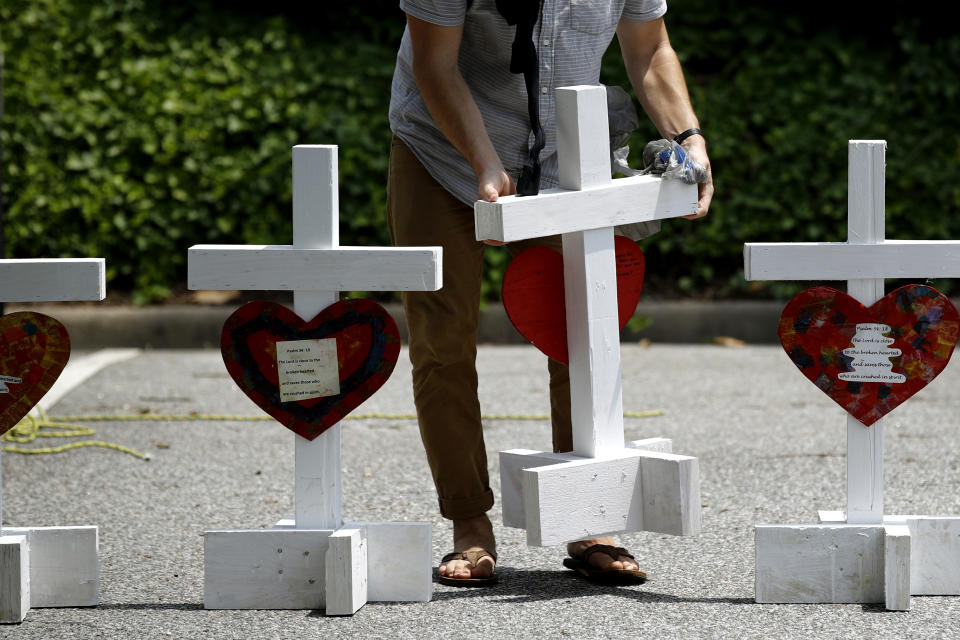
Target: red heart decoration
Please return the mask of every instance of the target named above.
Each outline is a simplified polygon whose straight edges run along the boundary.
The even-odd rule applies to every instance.
[[[17,312],[0,317],[0,436],[12,428],[41,400],[57,379],[67,363],[70,353],[70,339],[65,327],[54,318],[34,312]]]
[[[891,292],[868,308],[846,293],[827,287],[816,287],[801,292],[788,303],[782,314],[778,332],[783,348],[805,376],[839,405],[868,427],[898,406],[934,379],[948,363],[960,331],[960,316],[950,300],[934,289],[923,285],[907,285]]]
[[[228,371],[240,388],[259,406],[279,422],[306,439],[312,440],[342,419],[381,387],[393,371],[400,351],[400,338],[395,320],[379,305],[363,298],[335,302],[307,323],[284,305],[264,301],[253,301],[242,306],[225,321],[221,336],[221,351]],[[327,381],[326,385],[312,382],[319,379]]]
[[[505,310],[512,323],[523,336],[549,357],[565,364],[569,362],[568,351],[564,291],[563,257],[561,253],[545,247],[531,247],[520,252],[513,258],[504,275],[502,290],[502,298]],[[619,328],[623,328],[632,316],[640,297],[644,274],[644,256],[638,245],[627,237],[615,236]]]

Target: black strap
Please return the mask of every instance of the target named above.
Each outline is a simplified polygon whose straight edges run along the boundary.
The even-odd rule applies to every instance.
[[[541,173],[539,155],[545,145],[545,138],[539,116],[539,65],[536,47],[533,41],[533,30],[541,12],[542,0],[496,0],[497,11],[504,17],[509,25],[516,25],[516,32],[512,47],[510,69],[511,73],[523,73],[527,92],[529,118],[534,137],[534,142],[529,151],[528,163],[523,167],[517,185],[517,193],[522,196],[538,194]]]

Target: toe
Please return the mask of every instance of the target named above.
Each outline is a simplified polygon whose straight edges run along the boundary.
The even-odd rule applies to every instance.
[[[490,558],[486,557],[480,560],[475,568],[470,571],[470,577],[479,578],[486,578],[492,576],[494,571],[494,563]]]

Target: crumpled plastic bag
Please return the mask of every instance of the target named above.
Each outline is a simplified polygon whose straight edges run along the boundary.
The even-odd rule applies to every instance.
[[[656,175],[668,179],[679,179],[687,183],[705,182],[707,177],[705,168],[689,156],[680,144],[666,139],[656,140],[647,143],[642,154],[644,165],[642,170],[632,169],[627,162],[630,150],[628,144],[631,135],[639,126],[639,118],[635,107],[629,95],[622,87],[616,86],[606,86],[610,140],[612,172],[626,176],[643,175]],[[615,232],[637,241],[657,233],[661,227],[661,222],[657,220],[616,226]]]
[[[644,166],[643,170],[638,173],[642,175],[656,175],[666,179],[678,179],[688,184],[707,182],[707,173],[705,168],[690,156],[682,146],[674,141],[659,139],[647,143],[642,154]]]

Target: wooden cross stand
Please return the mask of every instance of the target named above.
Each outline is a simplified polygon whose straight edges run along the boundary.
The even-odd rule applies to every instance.
[[[273,529],[208,531],[205,535],[205,607],[209,609],[325,609],[327,614],[353,614],[367,601],[429,601],[432,594],[432,528],[430,523],[344,523],[341,516],[340,427],[338,423],[311,441],[295,434],[295,515],[284,518]],[[293,246],[198,245],[188,249],[188,277],[190,289],[253,290],[294,290],[294,312],[307,321],[338,300],[340,290],[438,290],[442,283],[440,248],[374,248],[338,246],[338,166],[336,145],[298,145],[293,148]]]
[[[544,546],[607,534],[643,530],[688,536],[700,531],[699,472],[697,458],[672,454],[672,441],[660,437],[624,444],[614,233],[615,225],[694,214],[697,204],[697,187],[646,175],[612,180],[605,87],[580,85],[556,90],[560,188],[543,190],[539,195],[526,197],[510,196],[475,204],[476,238],[506,242],[562,234],[566,319],[570,373],[574,452],[559,454],[519,449],[500,453],[504,524],[526,530],[529,545]]]
[[[99,585],[98,529],[94,526],[0,527],[0,623],[20,623],[31,607],[60,607],[93,606],[98,605]],[[0,300],[7,302],[71,301],[99,301],[105,298],[105,260],[79,259],[0,260]],[[2,483],[0,483],[0,514],[2,514]]]
[[[847,511],[819,511],[819,525],[756,525],[756,601],[766,603],[883,603],[890,610],[909,610],[911,595],[960,595],[960,517],[883,516],[883,420],[866,427],[850,415],[847,419]],[[960,277],[960,241],[885,241],[885,141],[849,141],[848,239],[846,243],[750,243],[745,245],[745,276],[747,280],[847,280],[848,293],[868,307],[884,296],[884,278]]]

